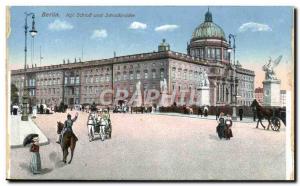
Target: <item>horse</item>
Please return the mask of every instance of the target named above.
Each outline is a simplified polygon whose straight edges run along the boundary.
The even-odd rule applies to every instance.
[[[271,124],[271,120],[273,116],[273,110],[269,108],[265,108],[260,105],[257,101],[258,100],[254,99],[251,105],[251,107],[255,107],[256,108],[256,112],[258,117],[258,122],[261,121],[262,118],[264,118],[268,120],[268,124],[267,129],[268,131]],[[258,128],[258,124],[257,122],[257,127],[255,128]],[[263,127],[265,128],[264,125]]]
[[[68,148],[70,148],[71,152],[71,158],[69,162],[68,163],[69,165],[72,161],[74,152],[76,144],[76,143],[78,140],[77,138],[72,131],[66,131],[63,136],[60,144],[63,152],[63,160],[62,160],[65,164],[69,151],[68,153]],[[57,134],[60,134],[61,136],[61,133],[64,127],[64,124],[60,122],[57,122]]]

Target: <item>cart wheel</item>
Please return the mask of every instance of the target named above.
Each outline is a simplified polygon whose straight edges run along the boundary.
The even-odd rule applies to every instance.
[[[273,131],[279,131],[280,130],[281,122],[279,118],[273,118],[271,122],[271,127]]]

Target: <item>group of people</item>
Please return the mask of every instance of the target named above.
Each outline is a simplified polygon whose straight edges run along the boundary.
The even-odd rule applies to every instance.
[[[93,139],[93,135],[94,137],[95,132],[104,135],[102,136],[104,137],[100,136],[103,141],[105,137],[106,138],[110,138],[111,137],[111,126],[109,111],[106,109],[101,109],[101,108],[96,111],[97,112],[93,112],[89,115],[87,126],[88,124],[89,140],[92,141]],[[106,135],[108,132],[108,136]],[[108,131],[109,129],[110,131]]]
[[[227,114],[226,118],[223,112],[221,112],[219,117],[218,120],[218,124],[216,128],[216,132],[217,132],[219,138],[222,139],[230,140],[231,137],[233,137],[232,130],[232,128],[231,130],[233,124],[232,120],[231,115]]]
[[[199,107],[198,112],[198,117],[200,114],[201,118],[204,114],[204,117],[207,117],[208,115],[208,107],[206,106],[202,107],[204,108]]]

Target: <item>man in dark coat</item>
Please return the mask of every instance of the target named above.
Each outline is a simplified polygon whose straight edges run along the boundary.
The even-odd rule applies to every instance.
[[[257,115],[258,120],[257,123],[256,128],[258,128],[259,122],[264,129],[265,129],[265,127],[262,123],[263,115],[261,111],[259,110],[261,109],[257,109],[256,113]]]
[[[201,107],[199,107],[198,110],[198,117],[200,114],[201,118],[203,116],[203,112]]]
[[[220,115],[220,112],[218,106],[216,109],[216,119],[217,121]]]
[[[216,131],[218,134],[218,136],[220,139],[225,138],[225,133],[226,125],[224,115],[223,111],[222,113],[221,111],[218,123],[218,126],[216,127]]]
[[[256,107],[254,107],[252,108],[253,116],[253,121],[256,121],[256,116],[257,114]]]
[[[243,117],[243,109],[241,107],[239,110],[240,121],[242,121]]]

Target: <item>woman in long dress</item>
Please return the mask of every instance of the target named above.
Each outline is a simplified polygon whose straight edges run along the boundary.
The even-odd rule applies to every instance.
[[[226,126],[225,131],[225,136],[226,140],[230,140],[231,137],[233,137],[232,130],[231,128],[233,124],[231,116],[228,114],[226,119],[225,122]]]
[[[41,172],[41,160],[39,150],[39,137],[36,137],[32,139],[32,143],[30,149],[31,155],[31,159],[30,164],[31,170],[33,174],[40,174]]]
[[[221,111],[220,116],[218,122],[218,126],[216,127],[216,131],[218,134],[218,136],[220,139],[225,138],[225,132],[226,126],[225,122],[224,113],[222,112]]]

